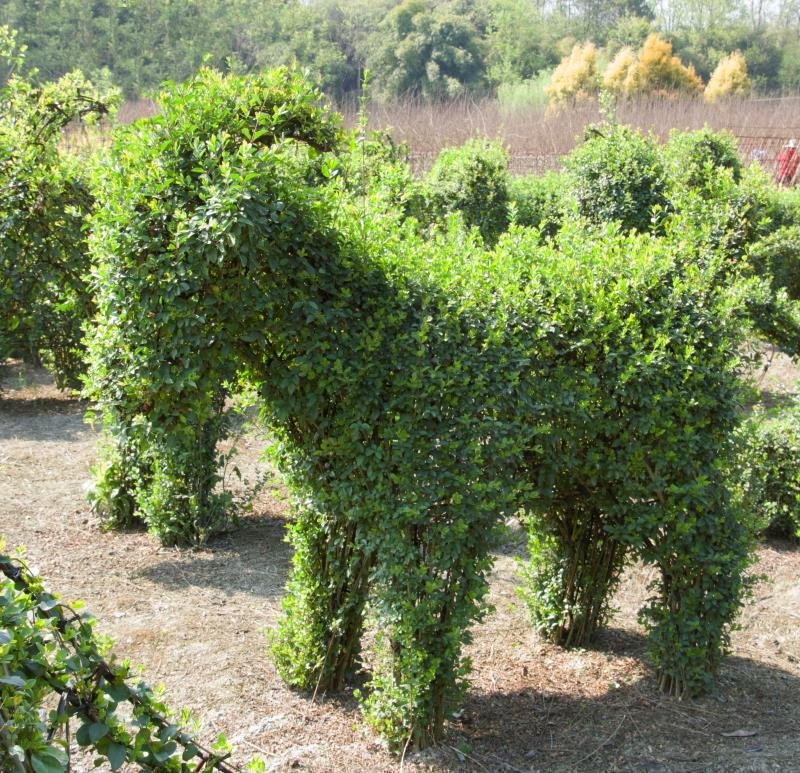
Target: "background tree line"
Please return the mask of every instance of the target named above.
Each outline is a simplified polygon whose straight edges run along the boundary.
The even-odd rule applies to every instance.
[[[384,101],[409,96],[440,100],[464,94],[509,96],[522,86],[544,82],[577,42],[590,40],[610,57],[627,45],[636,49],[656,30],[672,43],[674,52],[706,82],[722,56],[737,50],[743,53],[753,85],[762,93],[800,88],[800,0],[488,0],[157,0],[4,0],[0,5],[0,23],[19,30],[19,40],[28,46],[27,61],[47,80],[79,67],[96,82],[114,82],[131,98],[146,95],[165,79],[182,81],[204,63],[226,70],[244,72],[294,61],[310,69],[326,92],[339,101],[358,94],[365,68],[371,72],[370,96]],[[543,89],[529,88],[521,92],[533,100]]]

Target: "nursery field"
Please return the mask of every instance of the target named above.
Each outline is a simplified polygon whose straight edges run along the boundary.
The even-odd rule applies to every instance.
[[[613,603],[617,611],[594,649],[566,651],[542,640],[530,625],[515,590],[515,559],[524,549],[524,536],[510,523],[505,544],[497,551],[490,592],[495,611],[474,630],[474,642],[468,647],[475,668],[464,708],[449,721],[441,744],[400,759],[389,754],[362,722],[353,695],[317,695],[315,701],[286,687],[267,658],[265,632],[277,619],[291,553],[283,539],[288,511],[280,481],[270,478],[240,529],[199,549],[166,548],[144,532],[103,532],[85,501],[84,492],[99,435],[83,422],[85,404],[56,389],[47,373],[10,361],[0,367],[0,530],[9,546],[26,545],[30,561],[66,599],[82,599],[99,620],[99,631],[114,638],[116,655],[142,665],[146,681],[164,684],[169,705],[189,708],[203,721],[198,735],[209,742],[222,731],[235,746],[234,763],[260,754],[270,769],[344,770],[613,771],[797,771],[800,753],[800,549],[779,541],[761,544],[754,572],[764,575],[745,609],[715,692],[703,699],[678,701],[660,694],[644,653],[645,641],[635,616],[645,597],[650,570],[629,568]],[[777,403],[789,397],[797,374],[787,359],[774,363],[759,386],[764,402]],[[262,439],[248,434],[241,441],[239,463],[246,478],[254,478]]]

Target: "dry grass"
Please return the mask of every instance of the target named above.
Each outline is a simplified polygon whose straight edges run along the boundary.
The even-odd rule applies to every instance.
[[[504,109],[494,100],[478,101],[463,99],[447,104],[429,104],[414,102],[387,105],[373,104],[368,109],[371,129],[391,128],[397,140],[408,143],[416,168],[427,168],[442,148],[458,145],[473,137],[499,138],[510,149],[512,173],[540,171],[557,167],[560,158],[573,148],[587,125],[601,119],[597,102],[584,103],[550,114],[542,105],[519,109]],[[671,129],[687,130],[700,129],[707,125],[715,130],[728,129],[738,137],[745,157],[758,147],[772,156],[786,139],[800,136],[800,97],[735,99],[710,105],[699,98],[658,98],[652,97],[619,101],[616,114],[620,121],[654,134],[663,142]],[[354,109],[344,107],[346,121],[352,125],[355,119]]]
[[[203,718],[202,736],[207,741],[223,730],[236,745],[238,761],[259,752],[274,769],[389,771],[399,766],[361,723],[352,695],[322,697],[317,703],[284,687],[265,655],[265,630],[275,621],[291,554],[283,539],[287,513],[279,484],[274,480],[262,492],[242,528],[200,550],[164,549],[145,532],[104,533],[86,506],[82,490],[94,453],[96,434],[82,422],[83,405],[55,389],[45,374],[13,364],[4,367],[0,403],[0,531],[11,545],[27,544],[30,559],[66,599],[82,598],[99,619],[100,629],[117,640],[116,653],[142,664],[148,681],[164,683],[172,705],[189,707]],[[404,770],[545,771],[797,771],[800,758],[800,550],[778,543],[761,547],[757,569],[769,578],[759,585],[733,640],[733,656],[726,661],[717,693],[703,700],[679,702],[660,696],[644,655],[645,643],[636,618],[651,571],[638,566],[628,571],[615,603],[620,610],[595,649],[566,652],[542,641],[529,627],[514,590],[515,557],[522,547],[522,536],[513,532],[498,555],[490,590],[495,612],[476,629],[470,652],[476,666],[463,714],[451,723],[443,745],[403,761]],[[242,441],[242,459],[254,467],[260,443],[249,436]],[[797,373],[783,362],[784,373],[770,376],[782,392]],[[729,737],[722,734],[744,729],[757,733],[751,737]]]

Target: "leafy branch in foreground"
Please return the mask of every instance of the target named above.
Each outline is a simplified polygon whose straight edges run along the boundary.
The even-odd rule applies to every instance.
[[[69,769],[71,736],[81,746],[97,752],[97,765],[106,760],[114,772],[126,763],[137,764],[143,771],[216,771],[232,773],[240,769],[224,762],[230,751],[223,736],[210,751],[180,727],[189,721],[188,712],[181,713],[181,724],[176,723],[157,693],[143,682],[131,683],[131,666],[126,660],[119,664],[106,659],[110,645],[94,632],[94,618],[60,602],[57,596],[47,593],[40,578],[31,572],[24,561],[0,554],[0,768],[11,773],[57,773]],[[58,696],[57,707],[46,713],[43,706],[54,693]],[[248,768],[253,771],[263,770],[263,763],[256,761]]]

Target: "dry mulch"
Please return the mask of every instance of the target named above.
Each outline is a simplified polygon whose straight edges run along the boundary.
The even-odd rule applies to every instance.
[[[200,550],[164,549],[148,533],[105,533],[85,503],[84,490],[99,435],[83,422],[85,404],[55,389],[45,373],[13,363],[0,364],[0,531],[9,546],[26,545],[29,559],[66,600],[81,598],[98,619],[99,630],[116,640],[115,653],[141,664],[147,681],[164,684],[170,705],[190,708],[202,721],[200,736],[207,742],[223,731],[237,748],[236,762],[260,754],[273,769],[349,770],[604,771],[800,771],[800,549],[778,542],[761,546],[756,571],[766,576],[744,612],[715,694],[701,700],[680,702],[659,695],[645,656],[645,640],[635,619],[652,570],[632,566],[616,598],[617,615],[594,649],[564,651],[541,640],[531,629],[515,593],[515,557],[523,545],[514,532],[498,555],[490,593],[496,610],[475,629],[470,651],[475,668],[464,710],[451,723],[443,745],[400,761],[388,754],[361,721],[352,695],[325,697],[314,702],[284,686],[266,656],[266,631],[276,620],[291,553],[283,538],[288,513],[279,481],[269,482],[239,529]],[[780,362],[758,388],[783,398],[797,373]],[[261,444],[257,437],[245,436],[240,443],[243,466],[254,471]]]

